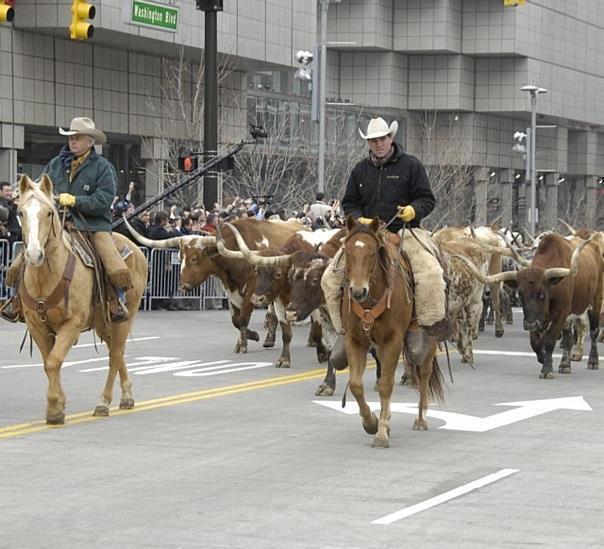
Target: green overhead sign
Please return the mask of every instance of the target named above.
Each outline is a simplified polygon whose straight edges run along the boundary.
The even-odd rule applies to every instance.
[[[161,30],[176,31],[178,22],[179,8],[153,2],[140,0],[132,0],[132,9],[130,22],[134,24],[149,26]]]

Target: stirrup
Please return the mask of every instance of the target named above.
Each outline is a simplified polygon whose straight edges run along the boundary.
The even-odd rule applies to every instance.
[[[115,310],[110,312],[110,318],[111,322],[116,322],[114,323],[122,322],[128,320],[129,316],[129,312],[126,306],[123,302],[118,299],[117,304]]]
[[[0,309],[0,317],[9,322],[13,323],[17,323],[20,319],[19,311],[15,311],[13,305],[14,297],[10,297],[2,306]]]

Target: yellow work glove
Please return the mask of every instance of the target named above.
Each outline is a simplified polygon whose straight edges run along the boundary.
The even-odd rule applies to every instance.
[[[361,217],[360,217],[355,220],[359,223],[364,224],[366,225],[371,224],[372,220],[371,218]]]
[[[412,206],[408,205],[406,206],[399,206],[398,209],[399,210],[397,216],[405,222],[409,222],[413,220],[416,216],[415,210]]]
[[[72,207],[75,205],[76,201],[76,196],[73,195],[68,193],[61,193],[60,195],[59,193],[58,201],[61,206]]]

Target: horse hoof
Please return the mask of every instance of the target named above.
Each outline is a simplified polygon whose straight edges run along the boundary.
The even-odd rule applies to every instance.
[[[378,437],[376,436],[373,441],[371,446],[373,447],[371,448],[390,448],[389,439],[385,437]]]
[[[234,350],[235,353],[240,354],[246,354],[247,352],[247,345],[242,345],[238,343],[235,347]]]
[[[63,413],[59,415],[54,417],[47,417],[46,422],[47,425],[63,425],[65,421],[65,413],[64,415]]]
[[[335,388],[331,387],[324,383],[320,384],[315,391],[315,396],[333,396],[335,392]]]
[[[580,362],[582,359],[582,352],[581,354],[577,353],[573,353],[570,355],[570,359],[571,361]]]
[[[280,360],[276,362],[274,366],[276,368],[290,368],[291,365],[289,361],[285,360]]]
[[[134,407],[134,399],[130,398],[126,398],[128,399],[123,399],[121,400],[119,405],[119,409],[133,409]]]
[[[415,419],[413,426],[413,430],[417,430],[422,431],[428,430],[428,426],[425,420],[423,420]]]
[[[258,333],[254,331],[248,330],[247,340],[248,339],[258,342],[260,338]]]
[[[539,376],[540,379],[554,379],[555,377],[552,371],[547,371],[549,372],[541,372]]]
[[[93,413],[93,416],[98,417],[105,417],[109,416],[109,406],[97,405]]]
[[[598,362],[588,362],[587,368],[591,370],[597,370],[599,369],[599,365]]]
[[[571,366],[569,365],[567,366],[560,366],[558,372],[560,374],[570,374],[571,372]]]
[[[372,435],[376,434],[378,430],[378,422],[377,417],[372,413],[370,419],[363,420],[363,427],[366,433]]]
[[[495,337],[498,338],[503,337],[504,333],[504,330],[502,329],[495,331]]]

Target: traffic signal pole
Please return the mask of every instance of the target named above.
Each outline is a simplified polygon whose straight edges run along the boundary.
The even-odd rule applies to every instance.
[[[197,9],[205,12],[204,74],[204,158],[205,162],[217,154],[218,140],[218,88],[217,77],[217,12],[222,10],[222,0],[197,0]],[[218,187],[219,183],[218,172],[210,171],[204,176],[203,195],[203,202],[206,210],[212,210],[220,195]]]

